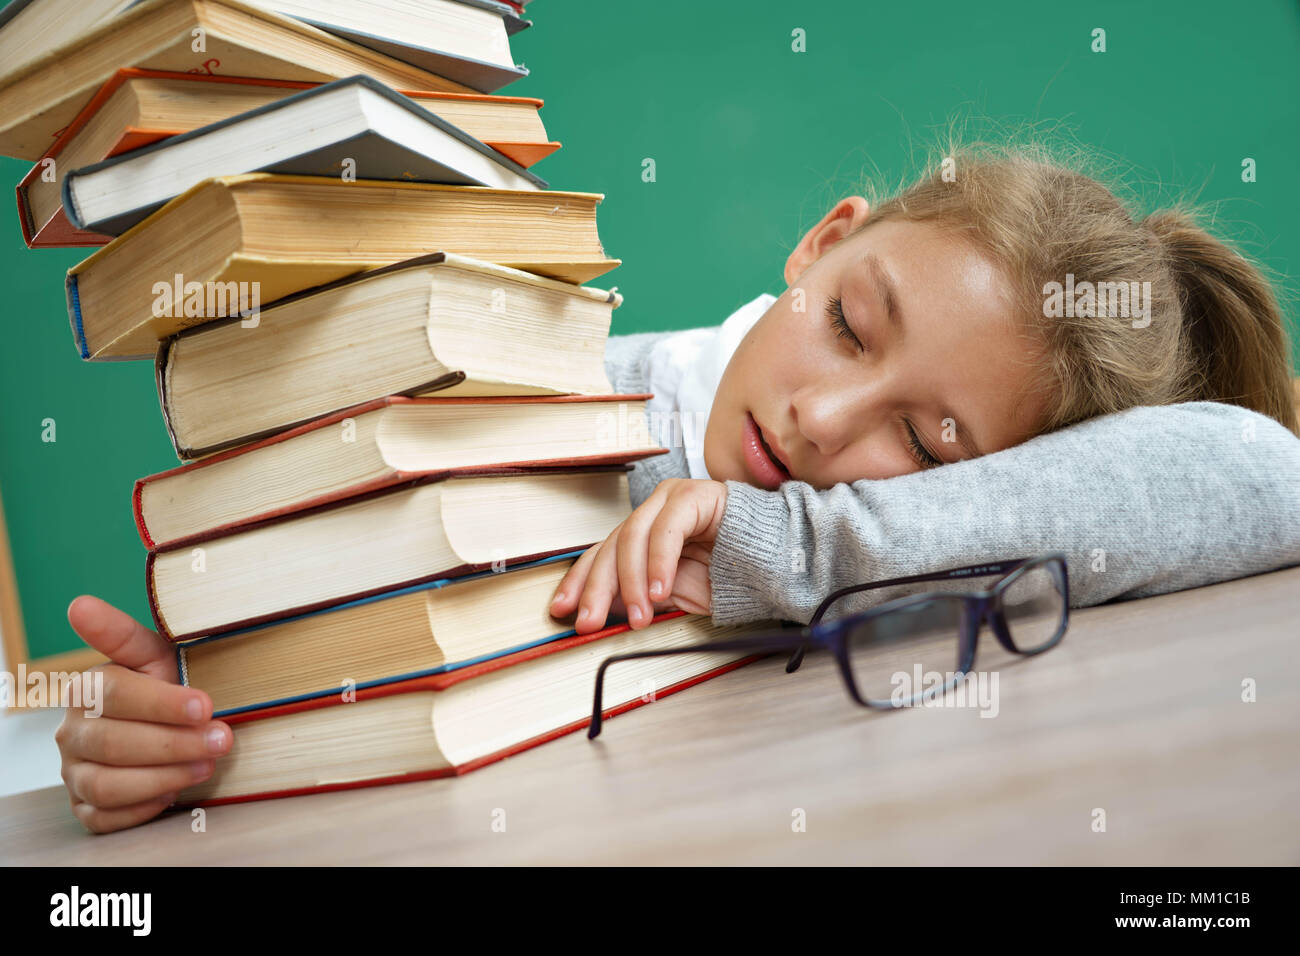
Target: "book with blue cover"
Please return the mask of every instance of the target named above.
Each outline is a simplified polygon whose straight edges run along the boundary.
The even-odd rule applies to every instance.
[[[345,694],[390,682],[449,672],[576,634],[574,630],[547,614],[550,596],[582,550],[578,549],[501,569],[492,569],[392,590],[321,611],[302,614],[234,632],[196,639],[177,646],[178,667],[184,684],[204,690],[213,700],[215,717],[337,694]]]

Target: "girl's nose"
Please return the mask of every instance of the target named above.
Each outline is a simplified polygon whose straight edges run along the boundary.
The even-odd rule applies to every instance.
[[[846,387],[832,383],[821,383],[816,386],[800,390],[792,397],[791,412],[797,432],[824,457],[831,457],[874,426],[878,403],[872,397],[869,390]]]

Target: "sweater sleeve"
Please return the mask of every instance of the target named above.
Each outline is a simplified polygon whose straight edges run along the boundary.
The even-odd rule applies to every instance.
[[[604,361],[607,375],[615,392],[635,394],[648,392],[648,362],[653,346],[674,332],[670,331],[639,333],[608,337]],[[648,421],[652,441],[668,449],[666,454],[656,455],[636,461],[628,475],[630,506],[636,509],[650,496],[660,481],[669,478],[686,478],[690,475],[683,444],[674,440],[673,429],[657,427],[654,421]]]
[[[841,483],[820,492],[805,482],[786,481],[775,492],[728,480],[728,498],[710,569],[715,625],[771,618],[807,622],[823,597],[840,587],[969,564],[1060,551],[1066,553],[1071,605],[1077,607],[1168,592],[1300,564],[1300,440],[1275,420],[1237,406],[1210,401],[1139,407],[1085,421],[986,456],[894,478]],[[912,591],[939,588],[923,584],[865,592],[872,605]]]

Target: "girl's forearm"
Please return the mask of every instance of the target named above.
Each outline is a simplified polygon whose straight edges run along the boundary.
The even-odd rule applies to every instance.
[[[883,480],[864,480],[819,491],[804,482],[788,481],[774,492],[728,480],[727,508],[713,550],[710,572],[713,622],[724,624],[776,617],[806,622],[825,594],[847,585],[947,567],[1059,550],[1068,555],[1071,603],[1075,607],[1169,592],[1300,563],[1300,441],[1276,421],[1233,405],[1197,402],[1163,407],[1137,407],[1050,433],[997,453],[927,471]],[[894,594],[878,592],[873,599],[886,600]]]

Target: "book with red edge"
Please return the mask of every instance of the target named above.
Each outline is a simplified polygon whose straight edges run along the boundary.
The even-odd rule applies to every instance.
[[[336,694],[231,715],[225,719],[235,735],[231,754],[218,762],[213,777],[180,793],[178,804],[186,807],[219,805],[462,775],[590,726],[595,673],[602,660],[614,654],[727,639],[775,626],[774,621],[714,627],[708,617],[676,610],[659,613],[646,628],[632,630],[626,623],[550,642],[458,670],[366,688],[347,696]],[[749,664],[762,656],[733,651],[640,658],[607,669],[601,719],[613,717]]]
[[[103,84],[124,66],[238,76],[272,77],[286,80],[317,81],[365,73],[396,89],[415,89],[460,92],[496,92],[474,87],[396,59],[303,22],[236,0],[142,0],[78,36],[62,36],[58,47],[8,73],[0,63],[0,154],[36,162]],[[199,50],[194,30],[202,30],[206,40]]]
[[[253,77],[200,74],[126,67],[118,70],[99,90],[17,185],[16,198],[24,241],[31,248],[104,246],[114,237],[77,228],[71,224],[62,206],[60,185],[63,172],[134,151],[196,128],[178,120],[160,125],[128,125],[96,133],[104,137],[103,146],[87,154],[78,137],[123,87],[135,83],[164,83],[168,91],[192,87],[206,110],[212,123],[244,111],[231,91],[263,91],[258,99],[268,102],[323,85],[321,83]],[[531,110],[531,118],[545,104],[537,98],[488,94],[401,90],[397,91],[438,115],[446,115],[472,135],[478,135],[472,111],[487,106],[504,110]],[[521,131],[512,138],[477,136],[489,146],[526,169],[560,148],[561,143],[544,138],[525,138],[525,125],[541,128],[540,117],[518,125]],[[52,215],[37,214],[31,197],[33,186],[49,178],[51,194],[46,206],[59,202]],[[66,154],[81,152],[68,165]]]
[[[627,474],[632,465],[622,463],[566,469],[492,469],[490,473],[436,474],[357,496],[187,539],[183,544],[148,553],[145,572],[150,608],[158,633],[173,643],[238,630],[339,605],[393,589],[493,568],[502,569],[603,541],[631,512]]]
[[[197,461],[138,479],[132,493],[133,513],[140,538],[147,550],[173,549],[195,538],[226,534],[242,526],[419,480],[438,480],[457,476],[621,464],[669,452],[651,442],[642,412],[651,393],[630,394],[491,397],[414,398],[391,396],[364,403]],[[556,443],[552,456],[518,459],[519,442],[537,443],[539,430],[560,425],[573,437]],[[462,447],[469,440],[483,441],[493,449],[474,457]],[[607,441],[593,440],[604,421]],[[332,433],[348,427],[350,441]],[[397,434],[400,439],[387,441],[384,434]]]

